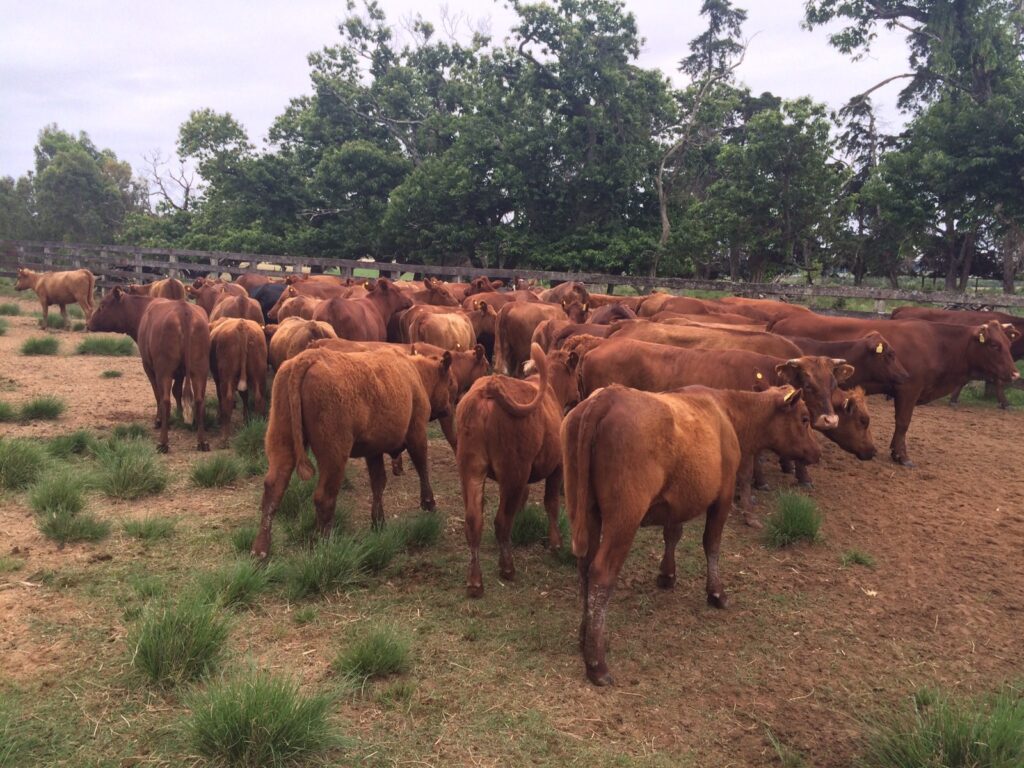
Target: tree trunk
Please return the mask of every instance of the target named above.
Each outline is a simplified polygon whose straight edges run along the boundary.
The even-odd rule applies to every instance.
[[[740,253],[739,248],[734,245],[730,245],[729,252],[729,263],[730,279],[733,281],[740,281]]]
[[[969,284],[970,273],[972,266],[975,249],[974,245],[975,239],[974,232],[967,234],[964,239],[960,251],[960,275],[958,285],[958,291],[962,293],[967,291]]]
[[[1015,277],[1021,263],[1024,259],[1024,229],[1015,222],[1011,222],[1008,230],[1002,241],[1002,275],[1003,293],[1010,294],[1015,294]]]

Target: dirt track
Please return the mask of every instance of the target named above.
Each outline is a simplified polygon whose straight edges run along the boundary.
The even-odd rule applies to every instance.
[[[322,610],[338,627],[368,611],[387,610],[424,629],[413,722],[347,702],[341,713],[365,743],[402,742],[390,753],[434,764],[508,764],[502,740],[519,734],[518,720],[489,739],[482,704],[515,713],[539,711],[550,728],[550,754],[587,759],[590,748],[639,760],[658,755],[665,765],[770,765],[778,762],[766,738],[766,728],[816,766],[848,765],[864,732],[863,720],[930,685],[974,695],[1021,676],[1021,637],[1024,620],[1024,485],[1023,413],[939,403],[917,409],[908,438],[916,469],[898,468],[886,459],[893,407],[879,396],[869,400],[880,458],[862,463],[824,441],[824,461],[812,470],[815,498],[826,516],[821,544],[778,551],[765,549],[755,532],[730,519],[723,548],[723,577],[732,607],[723,613],[705,607],[698,525],[689,526],[681,546],[679,583],[674,592],[659,593],[654,586],[661,534],[650,530],[639,536],[611,606],[609,659],[620,685],[605,691],[586,685],[574,641],[578,607],[572,570],[552,566],[541,551],[516,554],[522,577],[512,586],[498,583],[494,542],[482,556],[487,595],[474,603],[462,597],[465,551],[451,451],[439,440],[431,443],[436,493],[449,522],[443,542],[390,576],[385,585],[353,600],[327,601]],[[31,317],[15,317],[0,342],[0,399],[16,404],[43,392],[65,398],[69,411],[58,423],[0,425],[3,434],[46,438],[80,426],[105,431],[118,422],[151,422],[154,405],[138,359],[67,356],[84,334],[60,332],[63,357],[22,357],[16,350],[27,336],[40,334]],[[82,655],[123,664],[125,627],[116,601],[92,606],[80,591],[44,587],[0,589],[0,678],[13,679],[22,691],[46,690]],[[106,542],[58,549],[40,536],[20,494],[0,496],[1,556],[16,550],[24,568],[0,578],[7,585],[47,570],[80,574],[108,566],[94,558],[101,553],[146,569],[167,567],[168,559],[117,534]],[[181,518],[182,537],[200,538],[254,520],[259,478],[232,490],[198,493],[180,477],[160,499],[136,505],[97,503],[97,514],[117,519],[143,512]],[[305,651],[336,640],[337,629],[292,627],[284,617],[291,607],[275,603],[242,620],[246,651],[313,684],[323,679],[330,654]],[[385,502],[390,515],[415,508],[415,475],[390,480]],[[195,457],[190,433],[174,432],[169,464],[180,476]],[[368,493],[362,466],[350,468],[356,524],[365,525]],[[75,628],[85,623],[112,641],[96,652],[74,649]],[[841,566],[840,555],[853,548],[872,556],[876,567]],[[468,644],[460,638],[468,621],[495,641]],[[773,488],[792,482],[772,470],[768,475]],[[432,731],[434,710],[453,713]],[[123,378],[101,379],[107,369],[123,370]]]

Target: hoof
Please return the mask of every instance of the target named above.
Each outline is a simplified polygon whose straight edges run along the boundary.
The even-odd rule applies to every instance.
[[[197,450],[201,452],[210,452],[210,446],[209,442],[205,441],[201,441],[197,443]]]
[[[421,500],[421,510],[432,512],[436,510],[436,503],[434,499],[430,498],[431,499]]]
[[[516,572],[514,568],[506,569],[499,569],[499,575],[502,580],[510,582],[515,580]]]
[[[770,485],[766,482],[762,482],[754,485],[753,486],[754,489],[762,491],[770,490]]]
[[[908,468],[915,468],[916,465],[906,457],[893,456],[892,459],[894,462]]]
[[[707,601],[710,606],[720,609],[726,609],[728,606],[728,596],[724,593],[708,593],[707,597]]]
[[[476,585],[471,584],[467,584],[466,591],[467,597],[474,598],[478,598],[482,597],[484,592],[484,588],[482,584]]]
[[[249,554],[258,561],[261,565],[265,563],[268,558],[268,552],[264,549],[259,549],[253,548]]]
[[[958,401],[950,400],[948,404],[950,408],[955,408],[959,405]]]
[[[761,521],[757,518],[751,515],[744,515],[743,518],[745,524],[750,527],[754,529],[762,529],[763,525]]]
[[[167,454],[169,451],[169,447],[167,443],[163,444],[157,444],[157,451],[160,453]]]
[[[676,575],[668,576],[664,574],[658,574],[656,581],[657,586],[661,589],[673,589],[676,583]]]
[[[813,482],[809,480],[800,480],[798,479],[795,484],[806,488],[814,488]]]
[[[605,669],[588,669],[587,674],[588,678],[593,685],[601,687],[614,685],[614,677]]]

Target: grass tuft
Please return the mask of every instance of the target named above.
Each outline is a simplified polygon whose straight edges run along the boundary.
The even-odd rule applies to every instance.
[[[6,335],[9,327],[8,323],[6,319],[0,318],[0,336]]]
[[[155,450],[151,445],[137,440],[125,441],[116,440],[103,442],[97,450],[98,468],[95,480],[96,487],[111,498],[130,500],[160,493],[168,483],[167,473],[159,461]]]
[[[110,369],[111,370],[106,370],[101,373],[101,377],[106,379],[119,378],[123,376],[123,374],[121,371]]]
[[[80,355],[121,356],[131,356],[135,354],[135,345],[131,338],[124,336],[89,336],[81,341],[75,352]]]
[[[37,397],[23,404],[20,411],[22,420],[28,421],[37,420],[54,420],[59,418],[64,411],[66,406],[62,399],[49,395]]]
[[[410,549],[419,549],[428,547],[437,543],[440,539],[444,529],[444,520],[437,512],[423,512],[412,517],[401,521],[397,526],[400,530],[404,546]]]
[[[46,466],[48,456],[43,446],[36,442],[23,439],[0,439],[0,488],[11,490],[19,490],[27,488],[38,480]]]
[[[238,553],[243,554],[248,554],[251,550],[252,544],[258,532],[257,526],[253,524],[246,524],[234,530],[231,534],[231,539],[234,550]]]
[[[187,704],[192,713],[187,727],[193,748],[216,764],[241,768],[274,768],[306,761],[315,754],[335,745],[338,741],[328,720],[330,701],[326,696],[303,697],[296,682],[263,673],[252,673],[247,677],[218,683],[192,697]]]
[[[855,549],[851,549],[844,552],[841,557],[841,563],[843,567],[848,567],[852,565],[858,565],[873,568],[875,564],[875,560],[871,555]]]
[[[17,303],[9,302],[0,303],[0,316],[17,316],[21,315],[21,307]]]
[[[134,592],[142,599],[148,599],[163,596],[166,590],[166,583],[162,578],[150,575],[141,575],[135,574],[128,577],[127,582]]]
[[[133,654],[131,663],[151,682],[164,687],[202,678],[215,669],[224,655],[229,629],[226,619],[222,617],[218,608],[197,594],[186,594],[175,603],[166,603],[148,608],[141,623],[132,637]]]
[[[167,538],[173,534],[176,523],[174,519],[151,516],[122,521],[122,528],[125,534],[146,542],[150,542]]]
[[[534,504],[528,504],[514,518],[511,529],[511,540],[513,544],[518,546],[527,545],[542,541],[546,541],[548,532],[548,524],[546,512],[542,507]]]
[[[72,516],[82,511],[85,504],[82,482],[78,477],[68,475],[64,473],[55,472],[39,480],[33,487],[29,495],[29,504],[37,514],[61,513]]]
[[[821,516],[813,499],[802,494],[790,492],[783,492],[778,495],[776,511],[765,519],[765,540],[768,545],[778,548],[784,547],[799,541],[815,542],[819,540],[819,530],[821,523]]]
[[[92,514],[87,512],[72,514],[65,512],[51,512],[39,516],[38,526],[41,532],[48,538],[62,544],[77,542],[94,542],[104,539],[109,535],[111,526],[109,522],[99,519]]]
[[[384,528],[370,531],[359,539],[360,551],[360,560],[362,569],[369,573],[379,573],[386,568],[402,548],[404,544],[404,537],[402,528],[398,524]]]
[[[293,600],[313,595],[320,595],[349,586],[357,582],[363,574],[365,556],[363,543],[345,535],[335,535],[328,538],[316,541],[311,549],[290,561],[286,566],[285,577],[288,593]]]
[[[265,567],[249,558],[244,558],[217,571],[203,574],[198,578],[198,589],[203,598],[212,603],[224,607],[250,607],[261,593],[265,591],[271,582],[276,570],[271,566]]]
[[[190,472],[190,477],[194,485],[205,488],[220,487],[226,486],[236,481],[242,473],[243,468],[237,459],[227,454],[217,454],[205,459],[201,459],[194,464]]]
[[[20,347],[21,354],[29,356],[48,355],[55,355],[59,348],[59,343],[56,337],[50,336],[34,337],[27,339]]]
[[[125,424],[120,424],[114,427],[111,434],[112,438],[119,441],[130,440],[138,440],[147,438],[149,435],[149,429],[143,424],[136,422]]]
[[[1018,768],[1024,764],[1024,698],[1021,691],[1006,690],[983,701],[958,701],[930,692],[916,697],[914,711],[908,714],[895,715],[887,722],[876,723],[861,764],[864,768],[918,768],[924,766],[942,766],[946,768]]]
[[[410,665],[410,651],[411,643],[408,637],[392,626],[381,625],[373,628],[340,653],[334,663],[334,667],[343,674],[356,678],[374,678],[385,677],[407,671]]]
[[[12,405],[4,401],[0,401],[0,423],[7,422],[11,422],[17,420],[17,411]]]
[[[61,459],[68,459],[74,456],[81,456],[95,452],[99,442],[92,433],[84,429],[80,429],[71,433],[53,438],[47,442],[47,449],[51,456]]]
[[[65,321],[59,312],[48,312],[47,314],[45,326],[49,329],[63,329],[65,326]],[[42,316],[41,312],[36,312],[32,315],[42,320]]]
[[[268,422],[263,418],[252,418],[236,434],[232,441],[233,448],[240,458],[247,460],[262,458],[264,454],[264,440]]]

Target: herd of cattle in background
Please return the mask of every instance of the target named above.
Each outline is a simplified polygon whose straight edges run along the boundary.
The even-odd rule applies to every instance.
[[[226,445],[237,392],[247,414],[266,410],[268,369],[275,372],[265,443],[268,465],[253,556],[263,559],[270,553],[272,519],[294,470],[305,480],[319,472],[314,498],[318,530],[327,536],[349,457],[365,457],[372,491],[372,522],[384,524],[385,453],[398,474],[406,450],[419,476],[421,507],[434,509],[427,456],[427,422],[437,420],[454,450],[463,493],[470,558],[466,592],[475,598],[484,594],[479,556],[486,478],[496,482],[500,492],[495,524],[501,578],[515,578],[510,535],[514,515],[525,506],[529,484],[543,481],[551,547],[561,547],[558,515],[563,486],[583,599],[579,641],[589,679],[598,685],[613,682],[605,661],[604,621],[612,589],[639,526],[663,526],[665,548],[657,584],[670,589],[676,580],[674,553],[685,521],[704,515],[708,603],[726,607],[717,563],[723,525],[735,502],[749,525],[760,526],[751,506],[751,486],[762,487],[759,454],[770,450],[805,484],[821,453],[814,432],[820,432],[863,461],[875,457],[865,394],[887,393],[895,402],[895,430],[890,447],[892,460],[910,466],[906,437],[915,405],[956,393],[971,379],[995,382],[1003,406],[1002,386],[1019,377],[1013,361],[1024,356],[1024,319],[1005,314],[902,307],[890,319],[830,317],[787,303],[731,297],[707,300],[658,293],[634,298],[595,294],[573,281],[545,290],[521,283],[511,288],[481,277],[467,283],[366,280],[294,273],[280,279],[247,273],[234,282],[200,279],[187,286],[173,278],[114,288],[94,307],[94,277],[88,270],[42,273],[21,269],[16,288],[36,290],[45,318],[50,305],[81,304],[89,331],[125,333],[135,340],[156,400],[160,451],[167,451],[171,395],[197,429],[198,450],[209,450],[202,413],[209,372],[216,383],[222,438]]]

